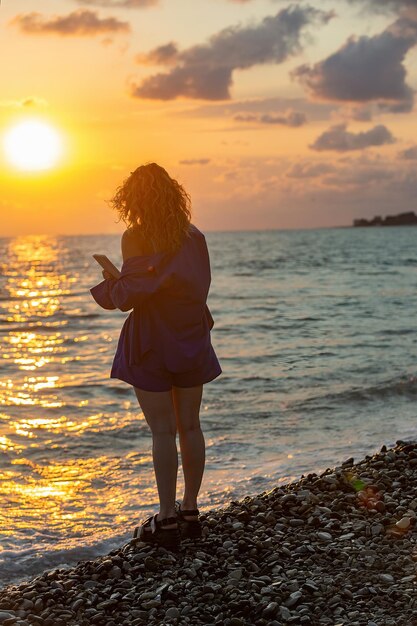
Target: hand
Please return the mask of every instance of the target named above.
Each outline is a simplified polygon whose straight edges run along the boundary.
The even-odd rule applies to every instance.
[[[108,279],[113,279],[114,277],[110,273],[105,270],[103,270],[102,273],[103,278],[107,280]]]

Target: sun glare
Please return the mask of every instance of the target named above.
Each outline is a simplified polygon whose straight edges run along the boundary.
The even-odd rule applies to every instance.
[[[62,141],[58,132],[50,125],[44,122],[36,120],[29,120],[18,123],[7,131],[4,137],[4,148],[7,159],[11,165],[21,170],[28,171],[38,171],[50,169],[57,163],[62,152]]]

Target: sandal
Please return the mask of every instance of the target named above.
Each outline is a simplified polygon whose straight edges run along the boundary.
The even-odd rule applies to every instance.
[[[133,537],[144,542],[156,544],[172,551],[178,550],[180,543],[181,535],[180,537],[179,527],[168,529],[162,527],[176,523],[178,522],[177,517],[170,517],[159,520],[157,520],[157,513],[147,519],[142,525],[135,528],[134,530]]]
[[[179,524],[181,536],[183,538],[199,538],[202,536],[202,532],[201,523],[198,519],[194,520],[186,520],[185,517],[192,517],[190,516],[198,517],[199,513],[199,509],[189,510],[182,510],[180,502],[176,500],[176,509],[177,517]]]

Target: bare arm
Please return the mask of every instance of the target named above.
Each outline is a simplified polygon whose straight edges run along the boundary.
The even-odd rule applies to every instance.
[[[140,240],[140,234],[138,230],[128,229],[123,233],[121,240],[121,248],[123,261],[125,261],[129,258],[140,255],[144,254],[143,247]]]

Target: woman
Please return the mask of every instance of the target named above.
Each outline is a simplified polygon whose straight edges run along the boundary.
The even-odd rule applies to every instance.
[[[152,433],[153,445],[153,461],[160,504],[159,511],[134,530],[134,537],[172,549],[178,548],[181,536],[201,536],[197,499],[205,465],[205,443],[199,420],[203,384],[219,376],[221,369],[209,338],[213,322],[206,303],[210,282],[210,263],[204,236],[191,222],[190,198],[181,185],[156,163],[150,163],[137,168],[118,189],[111,203],[128,226],[121,239],[123,262],[120,279],[103,272],[104,281],[90,290],[96,302],[105,309],[132,310],[123,326],[110,375],[133,386],[140,406]],[[175,501],[178,464],[176,440],[178,428],[185,487],[182,503]]]

